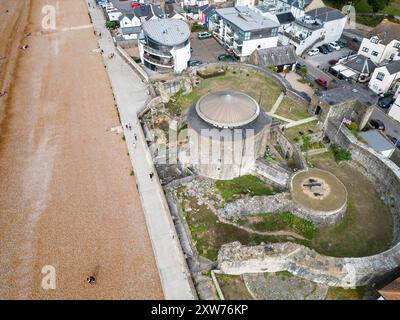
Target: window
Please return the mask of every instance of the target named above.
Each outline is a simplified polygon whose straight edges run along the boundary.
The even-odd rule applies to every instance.
[[[245,35],[245,39],[243,40],[250,40],[251,33],[250,32],[246,32]]]
[[[278,35],[278,28],[273,28],[271,34],[272,37],[274,37]]]
[[[380,72],[379,71],[376,77],[376,79],[382,81],[384,79],[385,75],[384,73]]]
[[[394,47],[395,48],[400,48],[400,42],[395,42]]]
[[[379,40],[377,37],[373,37],[370,39],[370,43],[371,42],[375,44],[377,44]]]
[[[362,51],[368,53],[369,52],[369,48],[365,47],[364,48],[363,46]]]
[[[378,56],[378,52],[374,51],[372,51],[371,55],[374,56]]]

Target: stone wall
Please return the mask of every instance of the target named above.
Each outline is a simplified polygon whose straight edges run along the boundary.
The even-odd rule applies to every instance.
[[[372,284],[375,278],[382,276],[396,269],[400,264],[399,248],[395,247],[383,253],[369,257],[357,258],[339,258],[324,256],[311,249],[298,244],[288,242],[255,246],[243,246],[238,242],[233,242],[222,246],[219,252],[218,259],[218,266],[221,271],[227,274],[236,275],[250,273],[288,271],[295,275],[321,284],[330,286],[351,287]]]
[[[192,85],[191,78],[187,76],[180,76],[173,79],[174,80],[164,81],[165,82],[160,81],[156,82],[154,86],[155,86],[157,93],[161,96],[162,102],[167,103],[170,99],[170,98],[176,94],[180,91],[183,91],[183,94],[187,94],[191,92],[192,90]]]
[[[255,165],[252,173],[266,180],[273,185],[284,188],[288,187],[288,185],[291,173],[287,170],[277,165],[267,162],[262,159],[258,159]]]
[[[256,215],[264,213],[270,213],[289,212],[296,216],[312,222],[318,227],[323,227],[332,226],[340,223],[345,216],[347,207],[345,204],[337,210],[329,211],[320,211],[306,208],[298,203],[291,200],[288,193],[279,193],[272,196],[263,196],[245,197],[232,202],[227,203],[224,208],[220,212],[221,216],[226,218],[239,217],[251,215]]]
[[[400,242],[400,168],[393,162],[363,143],[359,142],[345,126],[342,126],[341,130],[337,134],[338,128],[336,124],[330,121],[326,132],[329,138],[334,142],[350,151],[358,169],[373,182],[382,199],[392,212],[394,220],[394,243]]]
[[[298,145],[294,144],[288,140],[288,139],[280,129],[276,127],[272,127],[274,128],[271,131],[271,139],[272,141],[276,141],[279,145],[281,147],[282,151],[287,158],[292,158],[294,161],[297,168],[302,170],[308,168],[307,163]]]
[[[390,160],[394,162],[399,168],[400,166],[400,151],[397,147],[394,153],[393,151],[392,157],[391,155]]]
[[[309,248],[293,243],[283,243],[246,247],[237,242],[222,246],[218,258],[219,269],[228,274],[236,274],[264,272],[288,271],[296,275],[324,285],[349,287],[372,284],[375,280],[394,272],[400,266],[400,234],[399,230],[400,222],[400,169],[395,164],[356,139],[347,128],[343,127],[337,135],[338,126],[329,121],[326,132],[331,140],[350,151],[357,166],[375,185],[385,202],[390,206],[394,219],[394,243],[393,247],[381,253],[367,257],[353,258],[338,258],[321,255]]]

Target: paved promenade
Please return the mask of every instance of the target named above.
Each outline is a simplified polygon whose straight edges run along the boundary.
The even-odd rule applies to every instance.
[[[105,21],[103,13],[95,4],[95,0],[90,0],[89,11],[92,17],[94,28],[97,33],[101,33],[99,44],[104,51],[103,55],[115,97],[124,131],[127,145],[137,181],[148,229],[161,279],[165,299],[196,299],[196,295],[193,289],[190,275],[169,211],[162,188],[159,182],[148,147],[136,114],[143,109],[149,96],[145,85],[138,76],[119,55],[112,41],[111,35],[105,27]],[[124,128],[129,122],[132,127],[132,131]],[[150,172],[155,172],[155,177],[150,179]],[[108,58],[111,53],[116,54],[113,59]]]

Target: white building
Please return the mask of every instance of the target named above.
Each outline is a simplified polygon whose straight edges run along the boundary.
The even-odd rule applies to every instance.
[[[280,34],[280,39],[283,45],[291,44],[295,46],[296,50],[296,54],[300,55],[312,48],[330,42],[339,40],[341,36],[346,23],[347,18],[339,10],[327,7],[322,7],[310,11],[304,16],[295,21]]]
[[[400,82],[400,59],[389,63],[380,67],[377,67],[371,77],[370,81],[368,85],[371,90],[378,94],[384,94],[390,91],[395,92],[398,90],[398,86]]]
[[[367,38],[364,38],[359,49],[358,53],[367,57],[377,64],[391,61],[400,60],[400,24],[394,23],[387,20],[383,20],[380,24],[369,33]]]
[[[191,56],[190,45],[190,30],[188,24],[180,19],[152,19],[142,23],[142,30],[139,41],[139,50],[142,63],[148,68],[160,72],[174,71],[179,73],[186,69]]]
[[[235,0],[235,6],[239,6],[256,7],[254,6],[258,5],[259,1],[257,0]]]
[[[218,9],[216,9],[216,13],[211,19],[213,22],[211,28],[216,39],[226,48],[234,53],[238,58],[242,60],[249,56],[257,49],[262,49],[276,47],[278,43],[278,33],[279,23],[263,16],[247,7],[240,6]]]
[[[397,121],[400,122],[400,95],[398,95],[395,101],[391,107],[390,108],[388,115]]]

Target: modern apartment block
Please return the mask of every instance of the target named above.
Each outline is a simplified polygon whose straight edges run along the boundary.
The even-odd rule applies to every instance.
[[[226,48],[234,53],[240,60],[244,60],[252,54],[255,50],[276,47],[278,43],[278,35],[279,23],[263,16],[247,7],[239,6],[227,8],[216,9],[216,13],[212,18],[212,22],[209,26],[213,33],[215,38]]]
[[[142,63],[149,69],[160,72],[172,71],[179,73],[186,69],[191,56],[190,47],[190,29],[186,22],[176,19],[155,19],[153,20],[149,20],[142,23],[142,31],[139,38],[139,50]]]

